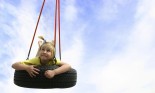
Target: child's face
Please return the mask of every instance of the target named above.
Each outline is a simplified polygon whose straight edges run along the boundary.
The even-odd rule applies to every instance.
[[[39,56],[42,62],[46,62],[53,58],[53,52],[52,54],[53,49],[52,51],[52,46],[50,45],[46,44],[42,46],[40,50]]]

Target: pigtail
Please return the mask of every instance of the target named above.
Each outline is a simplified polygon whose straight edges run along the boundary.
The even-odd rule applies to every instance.
[[[46,41],[43,36],[38,36],[39,39],[42,39],[38,41],[38,46],[39,46],[36,56],[37,58],[39,56],[39,52],[42,45],[42,44],[46,42]]]
[[[56,65],[57,61],[55,55],[52,62],[53,62],[53,65]]]
[[[43,36],[38,36],[39,39],[45,40]]]
[[[46,41],[43,36],[39,36],[37,37],[45,42],[42,43],[46,43]]]
[[[51,43],[54,48],[54,40],[52,40]]]

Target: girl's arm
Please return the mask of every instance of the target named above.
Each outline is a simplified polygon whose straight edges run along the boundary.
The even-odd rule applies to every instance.
[[[61,62],[60,61],[59,66],[61,66],[53,70],[48,70],[44,72],[46,73],[44,73],[47,78],[52,78],[56,75],[69,71],[71,68],[72,67],[68,64],[63,62]]]
[[[14,68],[16,70],[27,70],[29,66],[29,65],[22,64],[19,62],[15,62],[17,63],[12,64],[12,68]]]
[[[71,68],[72,67],[68,64],[64,62],[60,62],[59,65],[60,67],[56,69],[52,70],[55,72],[55,76],[56,75],[69,71]]]

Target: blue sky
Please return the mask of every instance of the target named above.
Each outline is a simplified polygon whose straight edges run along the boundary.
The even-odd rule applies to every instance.
[[[155,0],[61,0],[61,26],[62,60],[68,63],[77,70],[78,75],[77,82],[76,86],[66,89],[34,89],[22,88],[17,86],[13,84],[13,79],[14,69],[11,68],[12,63],[19,61],[26,60],[29,48],[36,24],[42,2],[42,0],[1,0],[0,7],[0,46],[1,44],[0,53],[0,58],[1,62],[0,69],[0,88],[2,93],[46,93],[58,93],[62,92],[69,93],[134,93],[155,93],[155,61],[154,57],[155,53],[155,29],[154,25],[155,21]],[[36,42],[38,41],[37,36],[42,35],[48,40],[53,40],[54,4],[55,0],[46,0],[45,6],[43,11],[30,56],[31,58],[35,56],[38,47]]]

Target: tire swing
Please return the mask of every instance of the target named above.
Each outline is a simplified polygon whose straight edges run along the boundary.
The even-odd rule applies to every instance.
[[[40,70],[39,74],[34,77],[33,78],[29,76],[28,72],[27,72],[24,70],[15,70],[14,75],[14,84],[21,87],[30,88],[48,89],[51,88],[68,88],[72,87],[76,85],[77,77],[77,73],[75,69],[71,68],[72,69],[64,73],[57,75],[50,79],[45,77],[44,74],[45,71],[48,70],[53,70],[59,67],[60,66],[54,65],[52,66],[36,66],[36,68]],[[58,24],[59,30],[59,51],[60,61],[61,59],[61,54],[60,50],[61,52],[60,43],[60,1],[58,0],[56,0],[55,17],[55,24],[54,28],[55,26],[54,32],[55,30],[54,37],[54,47],[56,47],[56,22],[57,16],[58,18],[59,26]],[[42,11],[44,6],[45,0],[44,0],[42,5],[41,9],[37,23],[33,37],[30,48],[29,50],[27,59],[29,59],[29,57],[31,49],[34,39],[37,29],[38,25],[41,15]],[[57,15],[57,10],[58,11],[58,17]]]
[[[28,73],[24,70],[16,70],[14,76],[14,83],[19,86],[21,87],[32,88],[39,88],[43,89],[54,88],[66,88],[73,87],[76,83],[76,79],[77,75],[76,74],[76,70],[72,68],[71,70],[65,73],[60,74],[55,76],[51,79],[46,78],[44,75],[44,73],[45,71],[50,69],[51,70],[58,68],[59,67],[55,65],[53,66],[39,66],[35,68],[38,68],[40,70],[39,74],[32,78],[33,77],[30,77]]]

